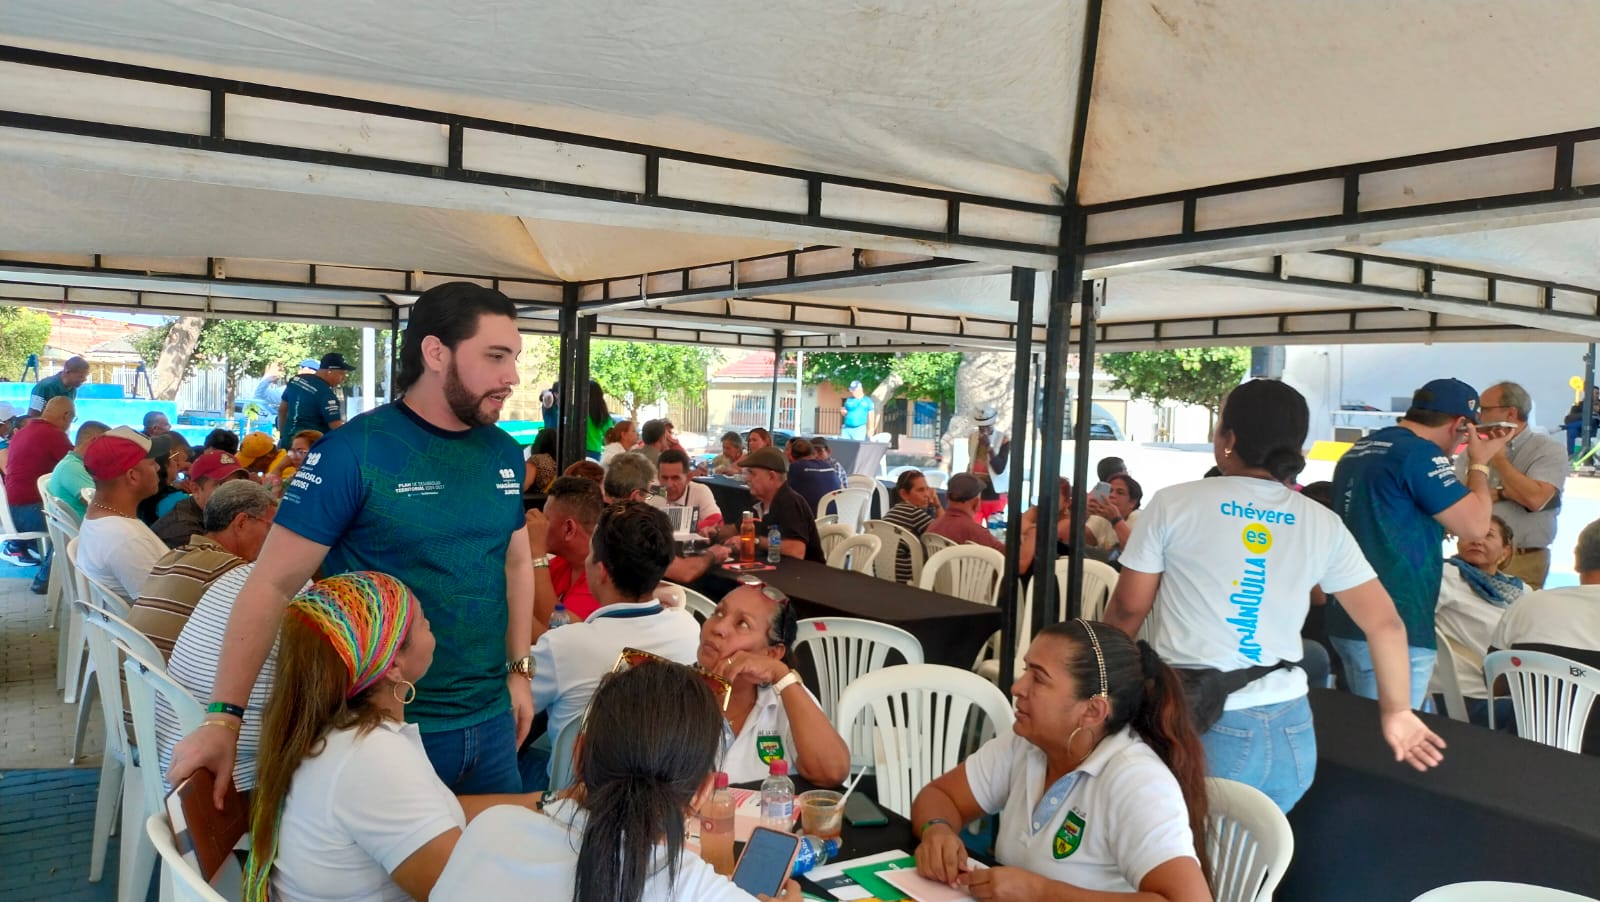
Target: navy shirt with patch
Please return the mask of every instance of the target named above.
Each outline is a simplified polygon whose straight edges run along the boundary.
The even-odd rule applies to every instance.
[[[508,710],[510,702],[505,679],[505,637],[509,622],[505,565],[509,539],[525,524],[521,496],[522,458],[517,442],[494,425],[453,432],[430,425],[402,403],[392,403],[358,417],[318,441],[287,487],[275,523],[330,548],[322,569],[325,575],[361,570],[383,571],[403,581],[416,595],[438,641],[433,661],[406,713],[425,732],[459,729],[482,723]]]
[[[1444,528],[1434,517],[1470,493],[1457,478],[1451,460],[1438,446],[1399,425],[1373,432],[1354,445],[1338,462],[1333,479],[1334,506],[1393,600],[1406,628],[1410,647],[1435,649],[1435,612],[1442,575]],[[1365,635],[1335,600],[1330,600],[1326,617],[1330,636],[1360,640]]]
[[[286,426],[280,438],[280,447],[288,448],[295,434],[308,429],[326,433],[330,431],[333,423],[341,421],[344,416],[340,399],[334,388],[315,374],[298,375],[287,384],[282,396],[282,403],[287,405]]]

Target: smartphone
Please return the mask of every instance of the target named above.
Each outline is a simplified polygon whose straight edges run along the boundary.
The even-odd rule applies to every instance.
[[[862,794],[853,793],[845,800],[844,817],[850,825],[860,827],[885,826],[888,822],[886,815],[871,799]]]
[[[735,884],[749,894],[777,897],[791,873],[800,842],[799,836],[758,826],[753,831],[740,857],[732,878]]]
[[[1502,428],[1509,429],[1514,429],[1516,424],[1505,421],[1496,421],[1477,424],[1476,428],[1481,432],[1487,430]]]
[[[1096,496],[1103,500],[1108,499],[1110,494],[1111,488],[1108,482],[1102,481],[1097,483],[1091,491],[1090,495]]]

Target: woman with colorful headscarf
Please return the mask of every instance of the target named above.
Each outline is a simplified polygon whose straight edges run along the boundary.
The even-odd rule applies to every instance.
[[[252,802],[252,852],[244,875],[246,900],[426,900],[470,816],[494,803],[533,804],[531,796],[455,797],[434,773],[415,726],[404,722],[404,709],[431,663],[436,641],[413,593],[396,579],[383,573],[357,572],[321,579],[292,600],[280,634],[276,677],[263,722],[256,788]],[[232,728],[221,719],[208,723]]]

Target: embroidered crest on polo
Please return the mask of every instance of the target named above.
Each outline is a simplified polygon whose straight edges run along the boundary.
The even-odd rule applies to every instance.
[[[757,755],[765,765],[785,758],[785,751],[781,736],[777,734],[764,734],[758,734],[757,741]]]
[[[1052,852],[1054,859],[1062,860],[1072,855],[1081,845],[1086,825],[1085,816],[1076,808],[1071,808],[1068,812],[1054,838]]]

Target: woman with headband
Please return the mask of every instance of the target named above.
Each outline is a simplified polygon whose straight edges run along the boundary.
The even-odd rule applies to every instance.
[[[1076,620],[1044,627],[1025,654],[1025,669],[1012,688],[1016,712],[1015,725],[984,745],[968,759],[924,788],[914,801],[910,817],[921,838],[915,854],[918,872],[927,878],[965,887],[976,900],[1031,900],[1081,897],[1071,892],[1143,894],[1172,902],[1210,902],[1205,863],[1205,760],[1177,676],[1148,646],[1103,623]],[[1001,814],[995,849],[999,867],[972,869],[958,829],[974,817]]]
[[[405,707],[432,661],[436,640],[410,589],[383,573],[355,572],[326,578],[311,585],[291,602],[280,633],[276,677],[263,720],[251,825],[252,851],[245,873],[245,897],[249,902],[311,900],[398,900],[427,898],[470,816],[494,803],[534,804],[533,796],[455,797],[438,778],[427,757],[416,726],[404,723]],[[207,727],[236,729],[229,720],[205,720]]]

